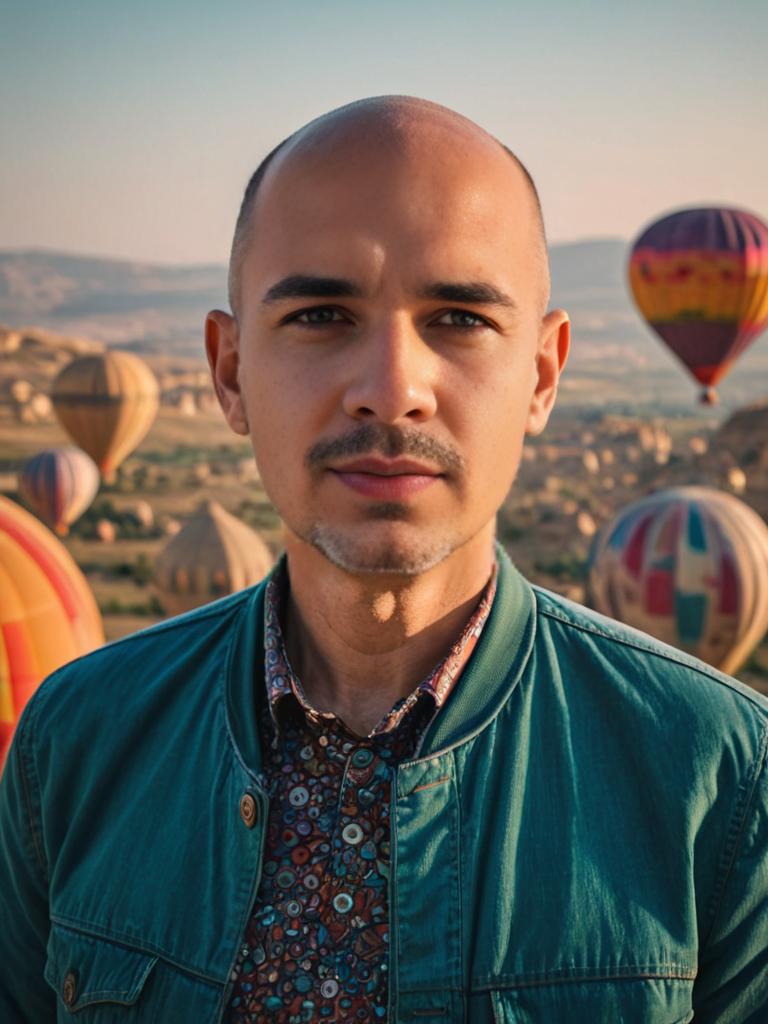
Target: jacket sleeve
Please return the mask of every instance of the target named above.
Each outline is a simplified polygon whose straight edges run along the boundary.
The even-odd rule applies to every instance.
[[[712,925],[699,959],[699,974],[694,986],[694,1007],[696,1024],[765,1024],[768,1018],[768,768],[763,755],[763,761],[738,831],[737,842]]]
[[[55,995],[43,978],[49,927],[47,871],[40,826],[38,786],[32,760],[24,753],[30,716],[25,713],[17,730],[0,782],[0,1020],[22,1024],[45,1024],[56,1020]]]

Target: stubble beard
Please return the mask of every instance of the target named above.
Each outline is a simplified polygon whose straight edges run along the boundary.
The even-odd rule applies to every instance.
[[[314,523],[303,538],[336,567],[351,574],[385,574],[413,577],[426,573],[448,557],[461,543],[441,531],[420,537],[398,539],[377,537],[377,529],[372,522],[368,537],[351,537],[349,532],[327,524]],[[384,503],[369,510],[369,520],[401,520],[408,517],[401,515],[403,507],[394,503]]]

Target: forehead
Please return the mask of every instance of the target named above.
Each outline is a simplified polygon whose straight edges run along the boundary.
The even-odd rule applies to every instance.
[[[290,144],[274,160],[260,186],[251,217],[246,272],[276,276],[299,271],[326,270],[331,262],[335,271],[351,277],[375,252],[405,273],[415,273],[441,262],[443,275],[452,272],[475,275],[482,270],[487,278],[489,265],[497,273],[519,276],[536,262],[530,258],[539,245],[537,212],[530,187],[516,162],[495,140],[464,120],[442,123],[439,119],[392,128],[375,124],[340,128]]]

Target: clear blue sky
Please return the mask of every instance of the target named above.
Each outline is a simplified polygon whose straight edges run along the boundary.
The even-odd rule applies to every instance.
[[[237,204],[248,173],[270,147],[309,118],[352,99],[380,93],[410,93],[442,102],[477,120],[518,152],[540,185],[549,235],[555,241],[610,235],[631,238],[645,222],[672,207],[703,202],[735,203],[768,217],[768,4],[762,0],[613,1],[451,0],[319,0],[187,2],[11,0],[0,17],[0,136],[0,248],[41,246],[145,260],[213,263],[226,259]]]

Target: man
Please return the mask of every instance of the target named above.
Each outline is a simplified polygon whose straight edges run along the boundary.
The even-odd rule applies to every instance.
[[[547,310],[548,274],[540,212],[533,184],[515,157],[473,123],[432,103],[392,97],[353,104],[309,124],[271,154],[246,191],[231,258],[231,313],[210,313],[205,340],[217,392],[231,429],[251,439],[265,486],[286,525],[286,558],[267,583],[114,644],[57,672],[33,698],[16,735],[2,795],[2,1020],[175,1021],[614,1022],[754,1022],[768,1020],[768,708],[753,692],[676,651],[527,584],[494,544],[494,516],[515,475],[525,434],[542,430],[552,407],[570,336],[566,313]]]

